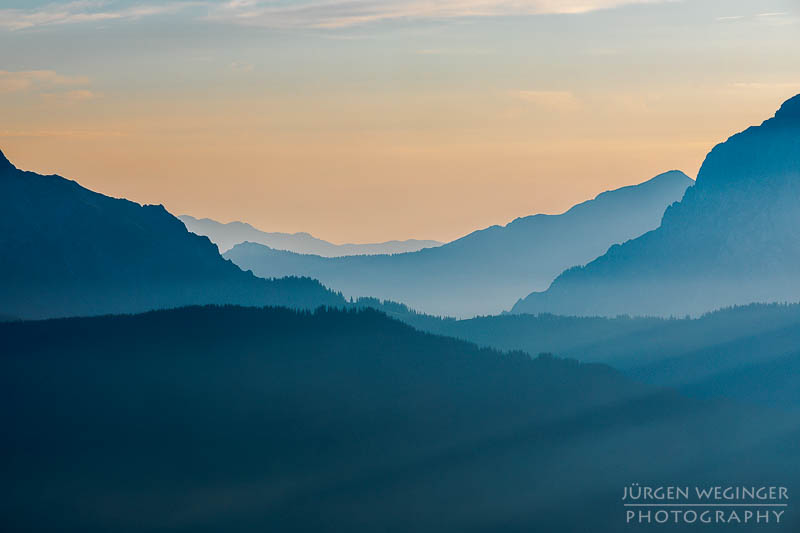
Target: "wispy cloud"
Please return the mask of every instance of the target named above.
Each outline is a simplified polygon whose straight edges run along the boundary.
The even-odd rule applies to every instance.
[[[576,14],[634,4],[660,3],[674,0],[316,0],[276,5],[275,1],[255,0],[232,0],[219,5],[209,13],[209,18],[242,24],[275,27],[339,28],[392,20],[444,19],[472,17],[488,17],[545,14]]]
[[[230,69],[234,71],[241,72],[252,72],[254,69],[254,65],[243,61],[235,61],[230,64]]]
[[[19,30],[37,27],[69,24],[138,19],[151,16],[177,13],[192,8],[198,8],[206,20],[222,21],[239,24],[279,28],[339,28],[392,20],[414,20],[549,14],[577,14],[635,4],[645,4],[682,1],[678,0],[292,0],[175,0],[164,2],[145,2],[121,5],[118,0],[75,0],[66,2],[55,2],[32,9],[0,9],[0,28]]]
[[[81,76],[68,76],[60,74],[52,70],[5,71],[0,69],[0,93],[6,93],[35,90],[36,91],[47,90],[56,87],[87,85],[88,78]]]
[[[791,13],[783,11],[784,12],[766,12],[747,15],[738,15],[720,16],[715,19],[718,22],[751,21],[758,21],[762,23],[767,23],[775,25],[783,25],[792,24],[797,21],[797,17],[792,17]]]
[[[43,93],[42,96],[45,100],[51,101],[72,102],[80,102],[97,99],[102,97],[102,94],[86,89],[78,89],[61,92],[47,93]]]
[[[112,0],[78,0],[64,3],[53,3],[31,9],[0,9],[0,27],[12,30],[19,30],[36,27],[127,19],[136,19],[156,15],[174,13],[192,6],[209,5],[209,2],[165,2],[158,4],[139,4],[124,6],[119,6]]]
[[[741,20],[747,18],[745,15],[731,15],[729,16],[721,16],[716,18],[715,20],[720,22],[733,21]]]
[[[102,94],[93,91],[86,87],[89,83],[89,79],[84,76],[72,76],[64,75],[52,70],[42,70],[10,71],[0,70],[0,94],[20,93],[24,94],[28,93],[36,95],[49,102],[79,102],[93,100],[102,97]]]
[[[768,12],[766,13],[761,13],[756,15],[756,19],[762,23],[768,24],[774,26],[786,26],[800,24],[800,17],[789,12]]]

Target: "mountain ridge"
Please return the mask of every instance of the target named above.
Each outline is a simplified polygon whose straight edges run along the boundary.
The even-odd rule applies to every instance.
[[[703,313],[718,308],[755,302],[791,302],[800,300],[800,288],[795,271],[800,258],[800,247],[793,230],[800,221],[800,98],[800,94],[784,103],[773,117],[731,136],[710,151],[703,163],[695,186],[687,190],[683,199],[666,210],[661,225],[656,229],[619,246],[613,246],[603,255],[586,265],[565,270],[546,291],[533,293],[517,302],[511,310],[516,313],[552,312],[557,314],[580,315],[652,314],[662,316]]]
[[[286,233],[282,232],[265,232],[245,222],[235,221],[224,223],[208,218],[196,218],[189,215],[177,216],[186,226],[188,230],[196,234],[206,236],[219,246],[220,253],[224,253],[237,244],[244,242],[255,242],[275,249],[308,255],[318,255],[324,257],[336,257],[354,255],[374,255],[410,252],[441,245],[440,241],[415,239],[393,240],[376,243],[348,243],[336,244],[318,238],[307,232]]]
[[[237,245],[223,255],[245,269],[265,278],[278,277],[291,274],[312,277],[350,297],[371,297],[402,302],[417,310],[432,314],[464,317],[502,312],[532,287],[546,287],[558,273],[568,266],[585,263],[606,251],[610,245],[627,240],[657,226],[666,207],[681,197],[694,181],[680,171],[669,171],[639,184],[605,192],[558,215],[534,215],[518,218],[503,226],[496,225],[476,231],[442,246],[402,254],[327,258],[280,251],[254,243]]]
[[[298,312],[282,308],[192,307],[139,314],[0,324],[0,419],[7,431],[0,445],[4,468],[0,494],[0,521],[23,531],[137,532],[147,530],[252,532],[259,531],[515,532],[530,531],[619,531],[624,519],[618,498],[631,479],[679,479],[686,484],[724,477],[726,483],[750,484],[768,479],[789,486],[798,476],[795,418],[781,411],[683,397],[669,390],[638,384],[605,365],[484,349],[456,339],[422,333],[372,310]],[[796,518],[788,517],[780,531],[796,531]],[[57,500],[58,512],[45,512]]]
[[[298,278],[270,281],[257,278],[221,257],[216,247],[207,238],[193,235],[161,205],[143,205],[124,199],[109,197],[82,187],[78,182],[55,175],[42,175],[17,169],[3,154],[0,160],[0,198],[4,199],[0,213],[0,242],[4,255],[0,276],[5,281],[0,288],[0,313],[20,318],[32,318],[139,311],[197,303],[237,303],[257,305],[280,304],[292,306],[344,305],[344,300],[314,280]]]

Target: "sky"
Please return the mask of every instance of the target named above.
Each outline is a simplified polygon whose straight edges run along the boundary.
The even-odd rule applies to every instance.
[[[638,183],[669,169],[680,169],[694,178],[707,151],[730,135],[771,116],[782,102],[800,91],[800,1],[791,0],[241,0],[94,1],[0,0],[0,149],[21,169],[64,175],[98,192],[143,203],[163,204],[172,213],[248,222],[265,231],[305,231],[334,242],[367,242],[412,238],[448,241],[477,229],[536,213],[558,213],[605,190]]]

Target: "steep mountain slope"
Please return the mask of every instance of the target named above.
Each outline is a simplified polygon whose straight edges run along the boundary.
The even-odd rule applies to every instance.
[[[503,354],[451,339],[423,334],[374,311],[297,313],[286,309],[188,308],[135,315],[0,324],[0,422],[5,431],[0,443],[0,525],[7,531],[315,531],[455,532],[552,531],[621,531],[626,528],[621,492],[633,479],[652,482],[774,484],[789,485],[799,478],[796,418],[768,410],[685,399],[673,393],[634,384],[607,367],[521,354]],[[797,531],[789,513],[779,531]]]
[[[284,305],[302,307],[343,304],[342,298],[309,279],[264,280],[244,272],[218,254],[217,248],[206,238],[189,233],[182,223],[160,206],[144,206],[122,199],[111,198],[88,190],[74,182],[58,176],[45,176],[18,170],[0,152],[0,247],[3,259],[0,268],[0,313],[22,318],[30,318],[129,312],[197,303],[237,303],[249,305]]]
[[[531,294],[513,307],[515,313],[547,312],[572,315],[614,315],[622,313],[662,315],[696,314],[724,306],[754,302],[800,301],[800,277],[796,274],[800,259],[800,240],[796,231],[800,220],[800,99],[799,95],[784,103],[774,117],[719,144],[709,153],[699,173],[696,185],[688,190],[682,201],[668,209],[659,228],[620,246],[616,246],[588,265],[567,270],[544,292]]]
[[[520,296],[538,288],[543,289],[566,267],[587,262],[606,251],[612,244],[626,241],[656,227],[666,207],[681,198],[692,180],[679,171],[670,171],[641,184],[603,193],[594,199],[575,206],[562,215],[538,215],[517,219],[505,226],[495,226],[475,232],[445,245],[405,254],[327,258],[275,250],[253,243],[239,244],[224,255],[243,268],[267,278],[294,275],[310,276],[348,296],[370,296],[402,302],[426,313],[459,316],[496,313],[509,308]]]
[[[284,250],[297,253],[318,255],[324,257],[334,257],[358,255],[392,254],[410,252],[441,245],[439,241],[410,239],[401,241],[395,240],[378,243],[358,244],[334,244],[315,237],[307,233],[295,233],[263,232],[246,223],[240,222],[221,223],[207,218],[198,219],[188,215],[177,216],[186,226],[189,231],[202,236],[206,236],[219,247],[220,252],[226,252],[234,246],[243,242],[254,242],[279,250]]]

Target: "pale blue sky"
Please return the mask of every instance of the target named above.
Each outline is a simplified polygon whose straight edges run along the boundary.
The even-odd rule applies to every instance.
[[[448,240],[476,228],[536,212],[558,212],[605,189],[641,181],[672,167],[694,174],[709,148],[732,133],[769,116],[782,101],[800,91],[800,6],[796,0],[693,0],[660,2],[515,0],[414,1],[410,0],[192,1],[142,2],[127,0],[61,2],[0,0],[0,147],[22,167],[68,175],[96,189],[143,202],[163,203],[174,212],[248,221],[271,231],[309,231],[336,242],[415,237]]]

